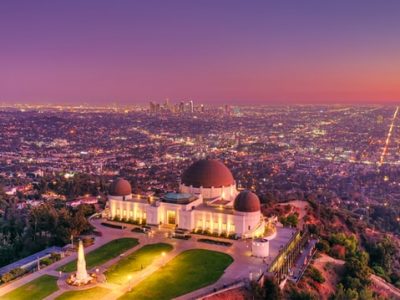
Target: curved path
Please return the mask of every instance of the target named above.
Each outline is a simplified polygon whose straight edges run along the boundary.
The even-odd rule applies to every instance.
[[[373,274],[372,273],[371,278],[372,280],[375,285],[381,289],[386,291],[396,298],[394,299],[400,299],[400,289],[397,288],[380,277]]]
[[[374,284],[380,289],[387,292],[388,293],[396,299],[400,299],[400,289],[389,283],[382,278],[372,273],[370,278],[373,284]],[[327,263],[329,262],[338,265],[342,266],[345,264],[345,260],[337,259],[327,255],[323,255],[317,259],[315,259],[321,263]]]
[[[264,270],[266,266],[261,259],[251,257],[250,246],[247,242],[239,241],[232,241],[233,245],[231,247],[227,247],[197,242],[197,238],[202,236],[192,235],[192,239],[186,240],[172,239],[167,237],[168,230],[161,229],[156,231],[153,237],[149,237],[142,233],[130,232],[135,225],[127,225],[124,230],[106,227],[101,225],[102,219],[91,219],[90,223],[103,235],[96,238],[95,243],[84,250],[86,254],[103,245],[115,239],[127,237],[135,238],[139,240],[139,245],[128,250],[118,257],[110,260],[102,265],[97,267],[102,272],[119,261],[122,257],[130,254],[146,244],[162,243],[169,243],[174,247],[172,251],[168,252],[163,258],[156,259],[152,264],[143,270],[134,273],[132,279],[126,285],[118,285],[107,282],[101,283],[97,285],[112,290],[104,299],[116,299],[121,296],[180,253],[186,250],[193,249],[205,249],[223,252],[230,255],[234,258],[234,262],[226,269],[224,275],[215,283],[178,298],[181,299],[193,299],[208,292],[212,292],[214,288],[220,288],[224,285],[230,284],[241,279],[248,279],[250,273],[259,273],[262,267]],[[76,259],[76,253],[75,253],[41,270],[26,276],[7,285],[0,288],[0,297],[5,294],[45,274],[59,277],[57,269],[67,263]],[[62,287],[45,299],[51,300],[56,298],[69,289]]]

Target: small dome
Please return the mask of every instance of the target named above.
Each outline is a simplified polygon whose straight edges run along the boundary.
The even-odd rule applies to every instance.
[[[234,201],[234,209],[235,211],[246,212],[253,212],[260,211],[260,201],[257,195],[249,190],[246,190],[239,193]]]
[[[132,189],[130,183],[126,180],[122,178],[119,178],[115,180],[114,181],[111,185],[110,190],[110,195],[115,196],[127,196],[131,194],[132,193]]]
[[[197,188],[201,187],[206,188],[216,187],[215,188],[231,186],[235,183],[233,176],[230,170],[221,162],[217,160],[209,159],[203,159],[205,160],[200,160],[194,163],[183,173],[182,178],[182,183],[187,186],[192,186]]]

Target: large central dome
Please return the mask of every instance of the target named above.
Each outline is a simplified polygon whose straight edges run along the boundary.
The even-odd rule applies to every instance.
[[[221,162],[217,160],[209,159],[204,160],[200,160],[194,163],[183,173],[182,178],[182,183],[186,186],[192,186],[197,188],[201,187],[205,188],[209,188],[213,187],[218,188],[223,187],[227,187],[235,184],[232,174],[228,168]]]

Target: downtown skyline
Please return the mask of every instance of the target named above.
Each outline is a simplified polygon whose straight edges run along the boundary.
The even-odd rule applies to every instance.
[[[135,2],[85,1],[54,2],[50,1],[1,1],[0,6],[0,37],[3,42],[0,51],[0,103],[33,103],[109,105],[113,103],[124,104],[143,104],[149,101],[192,99],[198,103],[211,104],[230,104],[373,103],[396,103],[400,98],[400,72],[399,59],[400,41],[396,38],[400,32],[399,3],[395,1],[337,1],[330,3],[315,1],[287,1],[279,2],[255,1],[250,4],[243,1],[203,1],[199,2],[171,1],[167,3],[158,1]]]

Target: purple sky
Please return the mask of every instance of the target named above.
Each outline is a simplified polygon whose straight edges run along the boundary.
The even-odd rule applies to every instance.
[[[94,0],[38,1],[0,0],[0,102],[17,103],[92,103],[96,104],[121,103],[144,103],[150,100],[162,100],[168,96],[172,101],[190,98],[203,103],[304,103],[395,102],[400,99],[400,0],[347,0],[239,1],[229,0],[173,1],[169,0],[151,1]]]

